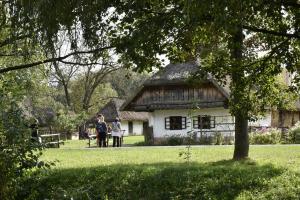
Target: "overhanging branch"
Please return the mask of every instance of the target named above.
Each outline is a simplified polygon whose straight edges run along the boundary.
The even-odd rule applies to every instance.
[[[276,36],[280,36],[289,38],[300,39],[300,35],[295,33],[291,33],[279,32],[271,30],[267,30],[267,29],[260,28],[244,25],[243,24],[243,28],[253,32],[256,32],[268,34]]]
[[[87,63],[76,62],[68,61],[60,60],[62,61],[59,61],[59,62],[69,65],[86,66],[91,65],[102,65],[102,63],[95,62]]]
[[[29,68],[43,64],[49,63],[52,62],[62,61],[67,58],[74,55],[85,54],[89,54],[94,53],[98,51],[101,51],[113,48],[112,46],[106,46],[108,47],[103,47],[91,50],[85,51],[75,51],[64,56],[54,58],[46,59],[44,60],[31,63],[18,65],[1,69],[0,70],[0,74],[5,73],[7,72],[16,70]]]

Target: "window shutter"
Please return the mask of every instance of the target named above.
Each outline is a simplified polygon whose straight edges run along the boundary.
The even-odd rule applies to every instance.
[[[181,119],[182,125],[182,129],[186,129],[186,117],[182,117],[182,121]]]
[[[193,119],[193,128],[195,129],[199,129],[199,117],[198,116],[194,116]]]
[[[216,117],[215,116],[211,116],[210,119],[210,128],[215,128],[215,119]]]
[[[165,119],[165,128],[166,130],[170,130],[170,119],[171,118],[167,117]]]
[[[200,114],[198,117],[199,129],[203,129],[203,122],[202,117]]]

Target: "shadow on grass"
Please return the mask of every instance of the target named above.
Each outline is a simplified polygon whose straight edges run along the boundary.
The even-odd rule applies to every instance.
[[[34,199],[133,199],[233,199],[237,197],[244,191],[261,191],[269,180],[277,177],[284,173],[285,169],[280,169],[270,165],[258,165],[252,161],[239,162],[230,160],[203,164],[195,163],[166,163],[131,165],[113,165],[88,168],[53,170],[45,174],[27,179],[23,184],[23,193],[18,194],[21,199],[30,196]]]

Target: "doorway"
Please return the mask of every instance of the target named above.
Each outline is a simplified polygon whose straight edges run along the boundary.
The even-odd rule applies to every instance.
[[[129,135],[133,135],[133,122],[132,121],[128,121],[128,133]]]

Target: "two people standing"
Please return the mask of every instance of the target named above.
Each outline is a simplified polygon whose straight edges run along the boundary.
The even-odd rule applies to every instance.
[[[110,131],[110,128],[106,123],[104,120],[104,116],[100,114],[98,115],[97,116],[96,124],[97,138],[97,145],[100,147],[107,147],[107,136],[108,132],[112,131],[113,143],[113,147],[120,147],[121,145],[122,132],[121,125],[119,118],[116,118],[114,122],[112,123],[112,127]]]

